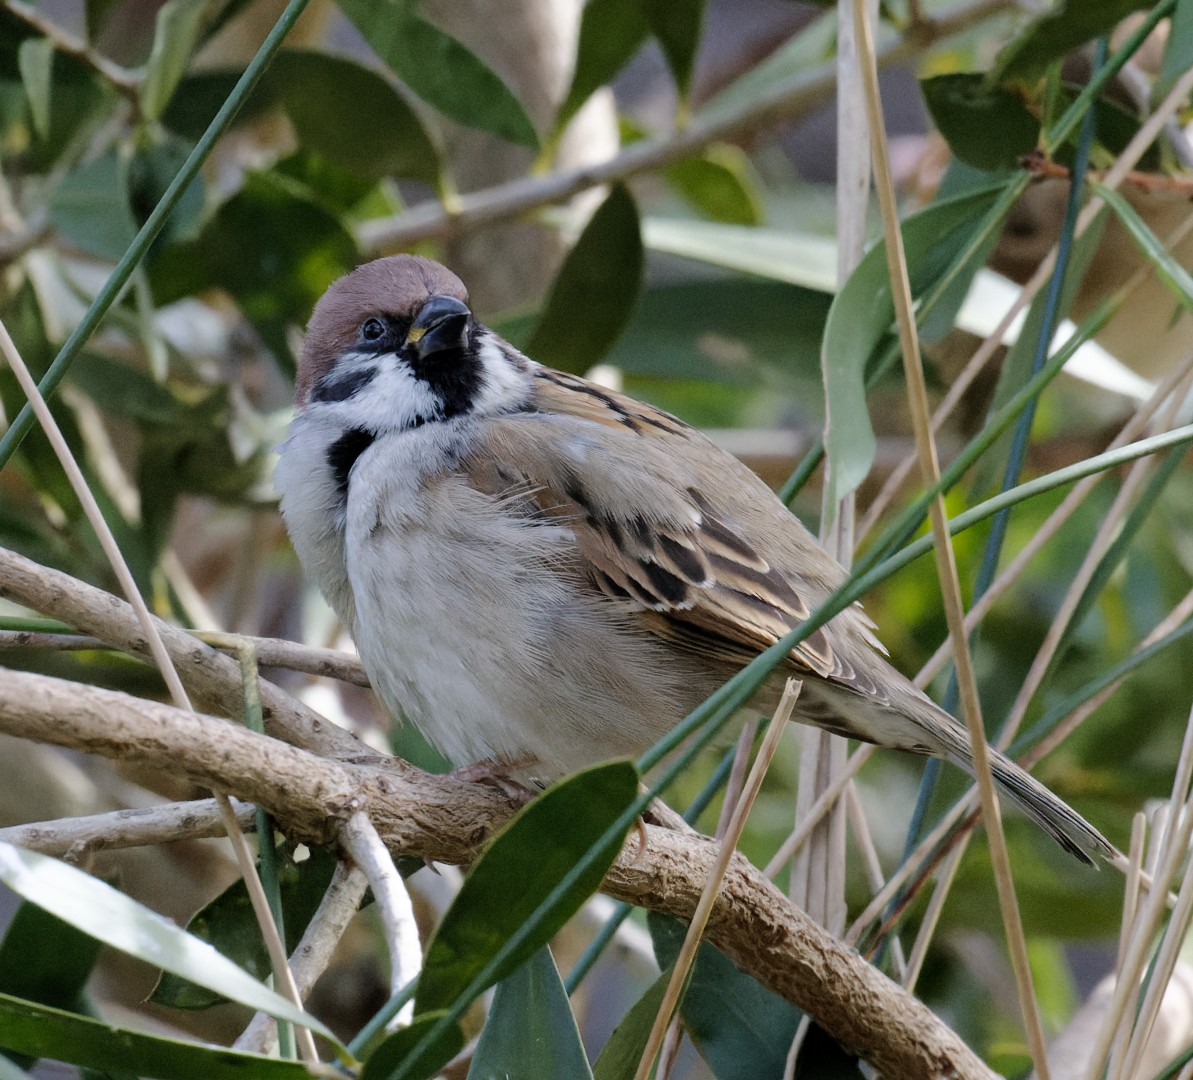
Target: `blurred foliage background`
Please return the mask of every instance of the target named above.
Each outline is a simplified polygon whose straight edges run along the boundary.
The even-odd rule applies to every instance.
[[[860,468],[859,514],[886,488],[885,525],[916,489],[895,471],[911,452],[911,430],[897,363],[880,250],[837,292],[835,10],[786,0],[384,0],[312,0],[253,89],[233,89],[283,9],[275,0],[0,0],[0,316],[35,375],[49,375],[53,409],[153,610],[180,625],[346,646],[342,633],[298,569],[275,510],[270,467],[288,420],[296,355],[311,306],[334,279],[365,259],[406,249],[444,260],[468,283],[479,316],[541,362],[607,379],[709,431],[779,488],[825,431],[824,363],[869,380],[869,393],[833,416],[840,469]],[[1063,229],[1069,171],[1087,154],[1091,185],[1108,170],[1193,60],[1193,3],[1059,0],[1046,11],[997,0],[882,0],[877,20],[887,132],[904,215],[911,278],[921,309],[929,385],[938,402]],[[1121,506],[1126,468],[1110,469],[992,607],[973,643],[987,725],[995,733],[1012,707],[1101,528],[1118,536],[1024,713],[1024,730],[1054,725],[1175,611],[1191,590],[1193,487],[1177,451]],[[1166,377],[1183,399],[1193,350],[1191,240],[1169,238],[1189,217],[1187,100],[1163,124],[1110,209],[1076,242],[1055,316],[1080,325],[1137,273],[1141,283],[1040,396],[1026,449],[1026,475],[1046,474],[1097,454]],[[1193,644],[1180,635],[1114,686],[1116,690],[1035,771],[1124,850],[1134,813],[1169,794],[1189,712]],[[1112,963],[1122,908],[1122,876],[1069,865],[1030,824],[1012,813],[1005,822],[1047,1029],[1055,1033]],[[995,1068],[1013,1074],[1028,1065],[980,829],[958,869],[917,989]],[[116,582],[41,432],[25,432],[20,388],[1,368],[0,545],[115,592]],[[754,983],[710,956],[684,1015],[691,1035],[670,1076],[765,1077],[783,1063],[796,1018]],[[5,738],[0,761],[0,826],[193,795],[183,784]],[[195,842],[92,859],[91,869],[171,917],[186,920],[234,877],[219,843]],[[918,671],[946,636],[934,568],[920,558],[864,598],[899,668]],[[109,957],[74,974],[99,1013],[231,1040],[245,1016],[231,1005],[192,1014],[140,1002],[153,982],[145,967]],[[948,461],[1027,378],[1044,317],[1038,301],[1016,345],[998,347],[937,434]],[[906,844],[923,763],[884,752],[862,770],[856,784],[883,868],[896,867]],[[385,997],[383,961],[366,912],[313,1006],[352,1035]],[[637,915],[638,948],[602,959],[572,1002],[592,1056],[652,976]],[[109,652],[17,648],[6,638],[4,664],[155,697],[162,688],[149,668]],[[277,671],[281,683],[368,738],[428,767],[442,767],[410,728],[391,732],[366,693]],[[742,846],[762,866],[791,828],[799,753],[793,738],[777,759]],[[991,441],[948,497],[954,515],[996,491],[1010,450],[1006,437]],[[1034,537],[1065,496],[1062,488],[1014,508],[1001,565]],[[964,588],[975,588],[991,530],[985,521],[955,541]],[[854,1067],[812,1039],[798,1075],[855,1075]],[[823,471],[813,469],[792,504],[812,528],[821,514]],[[429,922],[451,890],[424,871],[410,883]],[[930,821],[964,791],[964,777],[945,771],[925,809]],[[851,847],[847,896],[854,916],[873,895]],[[563,971],[592,934],[591,918],[557,943]],[[912,937],[932,892],[924,889],[904,911],[899,933]],[[701,788],[713,765],[700,761],[674,797],[681,806]],[[54,630],[8,604],[0,628]],[[698,824],[715,828],[716,799]],[[878,532],[858,530],[863,553]]]

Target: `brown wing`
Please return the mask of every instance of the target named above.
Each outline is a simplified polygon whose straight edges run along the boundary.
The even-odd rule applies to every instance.
[[[841,580],[844,572],[754,474],[699,433],[669,415],[584,380],[547,369],[536,370],[535,410],[488,420],[478,451],[463,465],[476,485],[495,494],[519,493],[541,513],[567,520],[574,532],[579,556],[594,585],[608,597],[635,603],[650,631],[739,666],[798,625]],[[878,688],[864,670],[876,644],[861,609],[854,608],[813,633],[793,651],[792,662],[803,672],[848,685],[853,691],[873,696]]]

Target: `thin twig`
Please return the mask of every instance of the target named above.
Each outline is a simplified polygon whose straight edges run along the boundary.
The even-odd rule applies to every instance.
[[[304,999],[309,995],[319,977],[327,970],[336,947],[358,909],[368,887],[368,880],[362,871],[346,862],[338,863],[330,885],[290,960],[290,966],[300,993]],[[235,1050],[267,1054],[272,1053],[277,1045],[277,1022],[266,1014],[258,1013],[232,1045]]]
[[[225,832],[218,805],[214,799],[205,799],[17,825],[0,829],[0,841],[43,853],[75,860],[94,851],[171,843],[178,841],[224,836]],[[241,830],[252,830],[254,808],[237,800],[231,800]]]
[[[967,833],[935,872],[936,885],[914,940],[902,983],[910,992],[914,989],[943,911],[950,887],[960,866],[970,834]]]
[[[1185,198],[1193,195],[1193,178],[1184,176],[1143,172],[1131,169],[1123,173],[1122,182],[1134,185],[1149,193],[1169,192]],[[1024,160],[1024,165],[1033,176],[1041,178],[1054,178],[1069,179],[1071,175],[1069,168],[1042,156],[1033,155]],[[1106,170],[1089,170],[1087,174],[1091,180],[1097,180],[1106,175]]]
[[[636,1080],[647,1080],[685,986],[721,885],[748,816],[774,754],[797,701],[803,683],[789,679],[761,746],[725,834],[719,841],[716,859],[705,883],[675,963],[674,968],[635,1075]]]
[[[1131,842],[1128,858],[1130,869],[1128,873],[1124,896],[1120,935],[1116,960],[1116,971],[1121,971],[1129,944],[1134,932],[1139,903],[1139,879],[1143,864],[1147,826],[1145,813],[1139,812],[1134,815]],[[1112,1042],[1106,1077],[1112,1078],[1118,1075],[1129,1044],[1134,1010],[1128,1008],[1117,1018],[1107,1016],[1105,1021],[1116,1024],[1116,1032]]]
[[[366,876],[378,906],[385,939],[391,959],[390,992],[395,993],[419,976],[422,966],[422,952],[413,909],[407,889],[375,827],[364,812],[358,810],[342,826],[339,835],[340,845]],[[395,1016],[395,1023],[403,1026],[409,1024],[414,1015],[412,1000]]]
[[[882,888],[885,878],[865,813],[855,784],[846,784],[844,800],[850,826],[856,843],[862,855],[863,868],[869,888],[873,893]],[[907,965],[901,941],[896,935],[891,942],[890,956],[894,977],[904,985],[909,985],[907,978]]]
[[[942,598],[954,652],[954,661],[963,715],[970,737],[972,760],[988,838],[992,867],[1023,1018],[1037,1073],[1041,1080],[1048,1080],[1046,1046],[1031,974],[1022,922],[1015,895],[1009,857],[994,789],[975,674],[964,626],[965,620],[959,578],[942,494],[938,493],[929,506]],[[941,473],[932,434],[926,388],[897,205],[889,166],[871,28],[862,0],[852,0],[859,33],[859,57],[866,86],[866,103],[871,125],[876,192],[882,212],[888,266],[923,484],[937,484]]]
[[[18,260],[28,252],[42,243],[52,234],[52,228],[48,215],[43,212],[29,217],[21,227],[0,232],[0,269]]]
[[[49,40],[57,50],[72,57],[98,74],[125,98],[137,106],[141,79],[137,73],[121,66],[98,52],[87,43],[73,36],[49,19],[37,8],[20,0],[2,0],[3,6],[12,14]]]
[[[260,666],[289,670],[309,675],[330,678],[367,689],[371,684],[359,658],[340,650],[311,646],[283,639],[237,635],[255,648]],[[19,630],[0,630],[0,650],[23,648],[59,651],[123,650],[114,644],[89,635]],[[223,632],[193,631],[193,637],[224,652],[234,651]]]

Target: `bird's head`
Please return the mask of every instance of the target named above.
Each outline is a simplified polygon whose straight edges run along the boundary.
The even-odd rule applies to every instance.
[[[341,413],[346,422],[376,432],[411,429],[469,413],[483,415],[518,407],[526,395],[528,361],[473,317],[463,283],[445,267],[421,256],[399,255],[364,264],[334,283],[317,304],[310,321],[296,382],[296,406],[300,412],[325,408]]]

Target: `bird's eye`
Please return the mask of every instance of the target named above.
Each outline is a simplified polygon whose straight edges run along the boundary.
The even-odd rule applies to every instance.
[[[362,325],[360,331],[363,338],[367,341],[377,341],[385,334],[385,328],[381,320],[374,318],[369,318]]]

